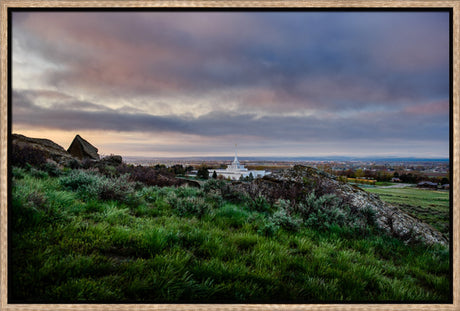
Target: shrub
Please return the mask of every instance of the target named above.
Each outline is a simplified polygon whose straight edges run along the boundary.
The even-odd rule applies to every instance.
[[[266,222],[259,228],[257,232],[262,235],[267,237],[271,237],[275,235],[275,234],[279,228],[280,227],[271,221],[267,221],[269,222]]]
[[[31,176],[36,178],[41,179],[48,177],[48,174],[45,172],[41,170],[36,169],[32,167],[30,170],[30,174]]]
[[[308,226],[320,229],[327,229],[333,225],[337,225],[342,226],[346,224],[345,219],[346,221],[346,215],[342,209],[335,207],[328,209],[322,209],[316,210],[313,214],[312,212],[306,220],[305,218],[305,224]]]
[[[71,159],[68,159],[63,162],[63,166],[67,168],[73,169],[78,169],[82,167],[82,164],[78,160],[74,158],[69,158]]]
[[[48,162],[43,166],[43,170],[48,173],[49,176],[54,177],[60,176],[62,172],[61,171],[58,166],[55,162]]]
[[[107,201],[115,200],[118,201],[123,201],[125,197],[133,191],[132,186],[128,183],[120,182],[119,178],[100,178],[96,184],[96,191],[100,200]]]
[[[330,209],[335,206],[337,202],[337,198],[333,195],[329,194],[317,197],[314,191],[305,197],[305,198],[299,205],[299,211],[302,218],[306,220],[310,218],[310,214],[317,213]]]
[[[366,207],[360,210],[359,211],[359,215],[365,220],[366,224],[370,226],[374,226],[376,223],[376,211],[370,207],[368,206],[366,206]]]
[[[203,186],[203,191],[206,193],[217,192],[221,194],[222,195],[223,190],[227,184],[222,180],[211,179],[211,180],[206,181]]]
[[[69,190],[71,190],[75,191],[96,183],[97,177],[95,174],[82,170],[72,170],[68,175],[60,178],[60,182],[63,187]]]
[[[361,210],[353,210],[347,205],[340,201],[335,195],[329,194],[318,196],[313,192],[306,196],[304,201],[299,204],[299,213],[305,224],[309,226],[321,229],[327,229],[334,225],[342,227],[347,226],[353,229],[364,232],[368,229],[368,225],[373,225],[375,221],[375,212],[368,208]]]
[[[88,188],[88,192],[96,195],[98,199],[105,201],[109,201],[116,200],[116,201],[130,205],[135,205],[138,203],[138,199],[134,193],[134,184],[128,181],[127,175],[123,175],[115,178],[108,178],[100,177],[96,179],[96,183]]]
[[[111,165],[99,165],[98,168],[99,172],[107,177],[114,177],[119,176],[119,174],[115,167]]]
[[[109,178],[97,175],[96,174],[81,170],[74,170],[67,176],[61,178],[60,181],[64,188],[76,191],[83,197],[87,199],[97,199],[105,201],[111,201],[113,200],[130,205],[134,205],[138,203],[139,198],[136,197],[134,193],[134,184],[128,180],[128,175],[123,175],[115,178]]]
[[[267,212],[270,210],[270,206],[265,197],[261,195],[258,196],[253,199],[255,200],[250,200],[249,203],[249,207],[253,210],[257,211],[258,212]]]
[[[204,195],[203,191],[201,189],[193,187],[183,186],[185,187],[180,187],[176,188],[175,192],[177,196],[181,198],[192,197],[203,197]]]
[[[205,196],[205,201],[213,208],[221,208],[224,203],[224,202],[223,198],[220,195],[213,193]]]
[[[146,185],[163,187],[168,186],[175,186],[179,184],[179,181],[175,179],[174,174],[170,172],[165,168],[158,167],[158,168],[153,167],[135,166],[122,164],[116,167],[117,173],[118,175],[128,174],[131,181],[135,181],[140,182]]]
[[[139,190],[139,192],[141,197],[147,202],[152,203],[156,201],[159,196],[159,188],[157,187],[145,187]]]
[[[178,202],[177,211],[180,216],[185,215],[194,215],[200,218],[206,213],[209,211],[210,207],[202,198],[185,198],[179,201]]]
[[[228,201],[232,203],[237,203],[245,201],[243,193],[239,192],[232,188],[232,185],[222,180],[217,179],[209,179],[203,186],[203,192],[210,195],[212,198],[216,198],[219,201],[224,200]],[[216,205],[220,206],[221,204],[220,202],[216,202],[215,206]]]
[[[89,168],[93,167],[96,162],[93,160],[89,158],[84,158],[86,159],[83,159],[81,163],[81,167],[85,169],[89,169]]]
[[[26,145],[21,147],[16,144],[12,144],[11,161],[12,165],[25,168],[28,164],[35,167],[40,167],[46,164],[47,159],[48,155],[45,151],[35,148]]]
[[[271,220],[275,225],[280,227],[287,231],[296,232],[299,230],[302,222],[302,220],[298,218],[290,216],[285,209],[281,209],[274,213],[272,217],[271,216]]]
[[[18,180],[23,179],[25,176],[25,170],[22,168],[16,167],[12,167],[12,177]]]
[[[200,197],[187,197],[179,196],[174,192],[169,192],[166,198],[167,202],[173,207],[176,213],[180,216],[196,216],[200,218],[206,213],[210,210],[210,205],[205,202],[204,198]]]

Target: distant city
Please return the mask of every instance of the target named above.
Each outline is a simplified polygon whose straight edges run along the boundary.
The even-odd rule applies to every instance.
[[[301,162],[334,162],[338,161],[355,162],[386,162],[391,163],[414,162],[449,162],[449,158],[427,158],[405,157],[358,157],[336,156],[328,156],[320,157],[322,156],[308,157],[282,157],[270,156],[248,157],[243,157],[239,156],[239,159],[243,161],[252,161]],[[123,158],[129,163],[142,163],[165,162],[175,161],[173,162],[188,161],[229,161],[233,160],[233,156],[203,156],[181,157],[153,157],[131,156],[124,156]]]
[[[396,176],[417,176],[417,178],[412,180],[413,182],[425,179],[430,179],[434,180],[444,178],[449,179],[450,166],[450,162],[448,158],[437,158],[433,159],[421,158],[385,158],[381,157],[373,158],[335,157],[296,157],[292,158],[286,157],[238,157],[241,164],[251,170],[266,170],[272,172],[276,172],[297,165],[306,165],[321,169],[335,175],[348,176],[356,176],[357,172],[363,176],[380,180],[389,180]],[[162,158],[136,157],[124,156],[124,161],[129,164],[148,166],[161,165],[168,167],[176,165],[190,166],[197,168],[203,165],[209,168],[211,173],[213,169],[224,169],[233,162],[233,157],[192,157]]]

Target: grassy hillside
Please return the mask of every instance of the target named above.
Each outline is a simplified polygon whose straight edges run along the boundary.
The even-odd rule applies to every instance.
[[[365,190],[379,195],[382,200],[392,204],[396,204],[405,212],[431,225],[444,234],[448,235],[449,231],[449,191],[442,191],[422,189],[410,187],[405,188],[366,188]]]
[[[129,182],[124,176],[108,178],[89,171],[71,170],[50,174],[34,169],[13,168],[12,210],[12,236],[9,291],[11,301],[34,302],[122,302],[126,301],[171,302],[262,302],[377,301],[447,301],[449,297],[449,252],[444,246],[408,245],[377,230],[370,221],[365,227],[352,226],[342,220],[346,216],[335,213],[332,204],[329,210],[320,208],[304,217],[286,214],[281,201],[273,209],[262,200],[250,203],[233,193],[218,193],[212,180],[201,189],[185,187],[147,187],[141,184]],[[314,203],[328,205],[326,198],[313,199]]]

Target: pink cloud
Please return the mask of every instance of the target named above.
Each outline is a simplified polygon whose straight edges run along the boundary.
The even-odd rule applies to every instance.
[[[449,102],[446,100],[442,101],[432,102],[429,103],[412,105],[411,106],[407,106],[404,111],[409,114],[418,115],[427,115],[444,114],[448,114],[449,110]]]

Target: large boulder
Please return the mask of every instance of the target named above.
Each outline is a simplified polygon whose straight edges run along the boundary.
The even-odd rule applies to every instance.
[[[117,166],[122,164],[123,162],[122,156],[118,155],[110,155],[103,158],[102,158],[100,162],[105,165]]]
[[[68,149],[67,152],[71,154],[72,156],[81,160],[87,159],[94,160],[99,160],[99,158],[98,149],[91,144],[87,141],[77,134]]]

